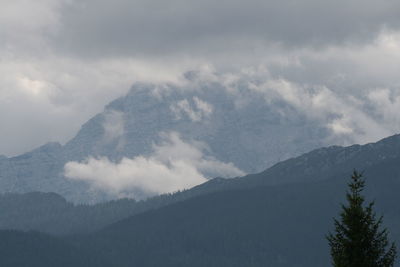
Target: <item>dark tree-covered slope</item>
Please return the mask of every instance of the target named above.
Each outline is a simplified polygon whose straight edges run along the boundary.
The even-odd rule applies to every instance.
[[[170,195],[163,195],[152,198],[146,201],[136,201],[133,199],[123,199],[92,205],[76,205],[66,201],[63,197],[54,193],[33,192],[24,194],[6,194],[0,195],[0,229],[26,230],[33,230],[43,232],[54,235],[60,235],[77,234],[93,232],[113,223],[125,218],[145,211],[164,206],[189,198],[193,195],[207,193],[202,191],[195,194],[190,191],[186,191]]]
[[[33,192],[24,194],[6,194],[0,196],[0,229],[33,230],[44,232],[51,234],[60,235],[88,232],[98,230],[106,225],[117,221],[133,214],[132,210],[136,207],[137,201],[124,199],[90,206],[88,205],[75,205],[66,201],[64,198],[54,193],[47,193]]]
[[[328,180],[309,183],[259,187],[240,190],[230,190],[201,196],[134,216],[112,225],[99,232],[73,240],[83,248],[92,248],[96,254],[105,255],[116,266],[243,266],[310,267],[329,266],[330,262],[328,245],[325,236],[332,227],[332,219],[340,210],[340,203],[344,201],[344,197],[350,171],[346,176]],[[377,213],[385,215],[385,224],[389,229],[393,240],[400,241],[400,209],[397,205],[400,201],[400,177],[388,164],[382,164],[366,172],[367,182],[366,194],[368,199],[376,199]]]
[[[0,231],[0,266],[3,267],[101,267],[109,266],[97,255],[92,255],[74,247],[72,245],[61,240],[44,234],[33,232]]]
[[[378,185],[384,185],[385,181],[382,177],[400,177],[400,134],[382,140],[376,143],[364,145],[355,145],[348,147],[332,147],[315,150],[296,158],[290,159],[277,164],[261,173],[234,179],[224,179],[218,178],[186,191],[151,198],[145,201],[138,201],[125,199],[93,205],[72,205],[56,194],[48,193],[8,194],[0,196],[0,229],[38,230],[53,234],[61,234],[84,233],[98,230],[110,224],[127,217],[194,197],[214,192],[233,190],[263,186],[275,186],[281,184],[301,184],[306,183],[310,185],[315,182],[334,179],[338,177],[346,177],[355,168],[365,171],[370,178],[369,185],[370,191]]]
[[[324,148],[278,164],[262,173],[230,180],[216,179],[190,190],[171,195],[162,196],[141,202],[123,200],[91,206],[74,206],[55,194],[5,195],[9,202],[1,202],[0,220],[11,217],[3,214],[12,214],[22,228],[37,228],[58,233],[97,232],[64,238],[64,245],[71,249],[78,247],[80,252],[85,251],[104,257],[110,262],[107,266],[237,266],[311,267],[329,266],[329,251],[325,236],[332,226],[332,220],[340,210],[340,202],[344,202],[344,194],[349,175],[355,167],[364,172],[367,179],[366,195],[368,200],[376,200],[377,213],[385,216],[385,224],[391,232],[391,239],[400,242],[400,194],[400,147],[399,136],[393,136],[377,143],[361,146]],[[47,244],[49,236],[45,236],[44,240],[39,239],[33,249],[36,257],[46,259],[48,250],[35,251],[41,244]],[[15,253],[19,248],[10,248],[10,253]],[[15,196],[21,200],[13,203]],[[104,230],[97,230],[108,225]],[[25,211],[27,216],[21,217]],[[26,251],[31,251],[29,246]]]

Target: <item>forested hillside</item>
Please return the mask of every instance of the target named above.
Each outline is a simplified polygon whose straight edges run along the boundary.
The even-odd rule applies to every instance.
[[[103,255],[117,266],[239,266],[263,266],[290,267],[329,266],[330,261],[328,245],[325,236],[333,227],[333,217],[337,216],[340,209],[340,203],[344,201],[344,195],[349,176],[329,180],[310,183],[260,187],[250,189],[219,192],[197,197],[156,210],[134,216],[112,225],[99,232],[73,239],[74,243],[85,249],[92,248],[94,253]],[[400,188],[399,178],[383,170],[387,167],[382,164],[380,177],[366,175],[367,179],[367,199],[376,199],[377,213],[385,215],[385,224],[390,230],[390,237],[398,243],[400,239],[400,232],[398,226],[400,222],[400,208],[395,208],[400,200],[399,192]]]
[[[41,233],[32,232],[0,231],[0,266],[5,267],[89,267],[102,267],[111,266],[98,255],[93,255],[75,247],[69,243],[60,239],[49,236]]]
[[[261,173],[233,179],[216,178],[206,183],[186,191],[154,197],[144,201],[137,201],[130,199],[124,199],[92,205],[73,205],[60,196],[52,193],[7,194],[0,196],[0,229],[36,230],[58,235],[93,232],[124,218],[137,214],[191,198],[197,196],[215,192],[248,188],[256,188],[260,186],[276,186],[280,184],[294,184],[294,186],[305,184],[312,186],[313,182],[336,179],[346,177],[355,168],[365,171],[369,178],[370,190],[383,185],[388,181],[386,177],[391,177],[393,184],[387,186],[397,186],[396,177],[400,177],[400,169],[398,163],[400,159],[400,136],[396,135],[382,140],[376,143],[359,146],[321,148],[292,159],[279,163]]]

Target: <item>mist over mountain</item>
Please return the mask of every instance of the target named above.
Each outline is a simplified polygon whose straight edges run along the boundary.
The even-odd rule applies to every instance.
[[[366,187],[362,194],[367,202],[375,201],[374,211],[384,216],[382,227],[388,227],[390,241],[400,244],[400,36],[400,1],[352,0],[327,1],[311,0],[282,1],[268,0],[227,1],[161,0],[0,0],[0,267],[136,267],[248,267],[325,267],[333,264],[328,254],[337,247],[325,238],[331,229],[341,230],[333,217],[352,222],[340,214],[347,190],[356,188],[364,182],[348,187],[349,176],[357,171],[365,175]],[[364,246],[365,237],[374,232],[357,226],[355,236],[363,238],[353,247],[380,247],[378,238]],[[372,267],[377,253],[363,252]],[[361,209],[350,207],[356,211],[350,218],[358,217]],[[392,267],[400,266],[400,256]]]
[[[188,73],[184,84],[178,85],[168,84],[164,85],[136,84],[128,94],[110,103],[103,111],[85,123],[75,137],[64,145],[50,143],[30,152],[16,157],[0,159],[0,192],[16,192],[20,193],[34,191],[55,192],[74,202],[96,202],[109,199],[124,197],[145,198],[149,196],[186,189],[205,182],[212,177],[234,177],[261,171],[279,161],[295,156],[332,141],[332,133],[324,126],[302,114],[298,114],[291,105],[273,98],[267,102],[263,93],[249,87],[251,83],[237,82],[234,86],[225,84],[223,80],[198,78],[196,73]]]

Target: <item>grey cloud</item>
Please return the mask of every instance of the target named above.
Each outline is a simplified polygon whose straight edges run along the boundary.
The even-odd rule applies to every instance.
[[[292,83],[285,80],[270,80],[259,86],[253,86],[253,90],[263,93],[267,102],[273,102],[276,100],[282,100],[286,103],[292,106],[299,112],[305,114],[307,118],[313,121],[319,121],[319,124],[330,130],[331,134],[329,143],[333,142],[347,145],[356,142],[364,143],[374,141],[389,135],[394,130],[399,130],[398,127],[392,127],[389,120],[379,120],[369,111],[364,109],[364,105],[368,102],[363,99],[357,100],[353,94],[342,95],[335,92],[326,87],[320,87],[304,86]],[[378,113],[385,113],[386,108],[379,107],[380,102],[392,103],[389,110],[395,108],[398,104],[396,99],[394,103],[388,99],[387,93],[380,90],[376,90],[371,93],[369,104],[379,109]],[[392,115],[391,119],[395,119]]]
[[[399,32],[400,2],[393,0],[376,1],[370,0],[331,1],[309,0],[288,1],[254,0],[243,1],[137,0],[40,0],[36,1],[16,0],[2,0],[0,12],[0,122],[4,130],[0,132],[0,154],[14,155],[31,149],[48,141],[66,141],[74,135],[82,123],[101,110],[105,104],[128,91],[129,87],[137,81],[157,83],[181,83],[183,74],[189,70],[212,69],[198,77],[200,83],[215,79],[218,83],[224,77],[222,84],[229,89],[228,79],[239,80],[243,84],[256,81],[263,83],[269,81],[283,80],[308,88],[328,88],[337,99],[345,99],[350,96],[362,102],[358,110],[377,121],[384,117],[383,133],[388,134],[398,131],[397,127],[389,125],[392,117],[397,122],[396,110],[400,88],[399,70],[400,66],[400,37]],[[237,106],[245,105],[249,95],[237,97]],[[370,134],[368,138],[383,137],[381,133]],[[361,134],[362,138],[351,141],[366,140]]]
[[[371,90],[378,88],[390,88],[395,91],[399,89],[400,82],[398,74],[398,70],[400,67],[400,36],[399,32],[387,32],[382,34],[371,43],[364,46],[343,47],[338,46],[320,50],[313,50],[291,51],[286,54],[287,58],[295,58],[295,62],[290,62],[287,64],[269,64],[268,69],[270,76],[277,78],[284,78],[293,82],[304,84],[326,86],[337,93],[344,94],[353,94],[359,97],[365,96]]]
[[[398,28],[400,20],[400,2],[395,0],[379,1],[370,0],[334,1],[305,0],[299,1],[254,0],[244,1],[235,0],[215,1],[207,0],[201,1],[123,0],[110,1],[104,0],[86,0],[74,2],[62,12],[62,28],[54,41],[66,51],[84,56],[102,56],[106,55],[117,56],[148,56],[175,53],[193,54],[218,53],[231,49],[254,49],[257,45],[274,44],[278,43],[288,47],[319,46],[348,43],[358,43],[373,39],[384,28]]]

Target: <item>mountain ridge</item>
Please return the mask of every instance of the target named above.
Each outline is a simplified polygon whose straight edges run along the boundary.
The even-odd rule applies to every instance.
[[[215,82],[200,84],[193,82],[182,87],[173,85],[158,86],[147,84],[136,84],[128,94],[113,101],[105,107],[103,111],[86,122],[74,137],[64,145],[53,143],[46,144],[25,154],[9,158],[0,158],[0,192],[15,192],[22,193],[32,191],[56,192],[76,203],[93,203],[105,201],[117,197],[90,185],[84,181],[68,179],[64,177],[64,167],[67,162],[82,162],[89,157],[105,157],[115,163],[123,158],[146,157],[153,153],[154,145],[162,141],[160,133],[177,132],[181,139],[189,145],[199,142],[204,145],[202,152],[204,157],[209,157],[220,162],[229,163],[247,173],[258,172],[283,159],[289,158],[325,144],[326,130],[301,117],[285,118],[281,116],[275,104],[268,103],[251,90],[244,88],[237,89],[245,92],[245,104],[237,102],[238,98],[229,92],[228,88],[221,83]],[[303,136],[313,137],[305,140]]]
[[[52,234],[63,234],[80,233],[98,230],[107,225],[123,218],[186,200],[195,197],[212,193],[235,190],[241,190],[255,188],[262,186],[303,185],[311,185],[316,182],[334,180],[340,177],[345,177],[355,168],[366,171],[376,178],[379,174],[374,170],[377,166],[388,165],[387,169],[393,171],[387,175],[400,175],[400,171],[396,162],[400,161],[400,135],[394,135],[377,142],[361,146],[357,145],[346,147],[335,146],[314,150],[301,156],[281,162],[262,172],[232,179],[216,178],[188,190],[171,194],[162,195],[143,201],[138,201],[126,199],[102,203],[93,206],[83,205],[74,205],[63,198],[55,202],[62,204],[50,208],[45,204],[31,206],[35,201],[28,194],[20,196],[11,194],[0,196],[0,206],[2,203],[4,212],[0,215],[0,228],[6,229],[16,225],[16,229],[25,230],[36,230],[45,231]],[[43,203],[52,203],[53,194],[36,193]],[[371,187],[380,181],[373,178]],[[52,210],[59,210],[56,217]]]

